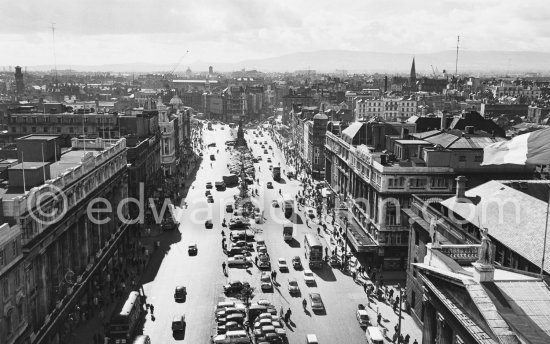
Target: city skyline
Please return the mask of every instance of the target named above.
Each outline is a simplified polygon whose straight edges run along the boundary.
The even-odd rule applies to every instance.
[[[340,50],[418,54],[455,50],[457,35],[461,36],[460,50],[465,51],[484,51],[493,50],[550,52],[550,32],[544,23],[545,15],[550,9],[550,4],[540,1],[525,3],[507,1],[461,2],[452,0],[433,3],[426,1],[406,2],[392,1],[380,3],[375,1],[332,3],[325,1],[275,2],[253,1],[216,1],[185,3],[169,1],[160,5],[148,2],[102,1],[72,3],[64,0],[43,6],[35,0],[5,3],[1,19],[0,36],[5,45],[11,47],[0,58],[0,65],[74,65],[95,65],[125,63],[159,63],[177,66],[180,72],[189,66],[204,63],[236,63],[247,60],[262,59],[305,51]],[[55,27],[55,60],[51,26],[53,22]]]

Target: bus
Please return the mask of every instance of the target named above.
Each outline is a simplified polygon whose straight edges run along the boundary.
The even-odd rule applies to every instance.
[[[321,268],[323,263],[323,247],[321,243],[317,237],[314,234],[308,233],[304,235],[305,258],[309,260],[309,268]]]
[[[290,218],[290,217],[294,212],[294,199],[290,196],[288,195],[284,197],[283,204],[284,213],[286,218]]]
[[[143,309],[139,292],[135,291],[132,291],[118,314],[114,314],[109,325],[109,336],[111,344],[117,344],[130,343],[134,336],[135,331],[142,319]]]
[[[281,171],[280,167],[273,167],[272,170],[272,174],[273,180],[277,181],[280,180],[280,171]]]

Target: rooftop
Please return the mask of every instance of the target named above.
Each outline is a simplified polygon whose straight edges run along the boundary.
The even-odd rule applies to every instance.
[[[467,191],[465,195],[468,201],[464,202],[458,202],[456,196],[440,202],[443,206],[479,228],[487,228],[489,236],[506,246],[534,264],[540,266],[542,258],[543,245],[547,210],[548,204],[526,193],[508,186],[501,182],[495,181],[490,181],[486,183]],[[546,256],[550,255],[550,236],[546,246]],[[550,265],[545,265],[545,271],[550,274]]]

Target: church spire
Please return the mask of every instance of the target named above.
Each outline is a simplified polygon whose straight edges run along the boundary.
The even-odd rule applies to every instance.
[[[416,83],[416,79],[415,62],[415,58],[413,57],[411,69],[410,74],[410,81],[411,85],[412,85]]]

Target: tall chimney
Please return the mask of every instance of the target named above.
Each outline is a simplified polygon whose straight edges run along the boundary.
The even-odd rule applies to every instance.
[[[387,92],[388,80],[387,74],[384,78],[384,92],[385,94]]]
[[[441,117],[440,129],[443,130],[445,130],[447,127],[447,112],[445,111],[443,111]]]
[[[457,183],[456,188],[456,194],[457,202],[461,202],[462,201],[466,198],[465,194],[466,188],[466,184],[468,180],[465,176],[460,176],[455,179]]]

